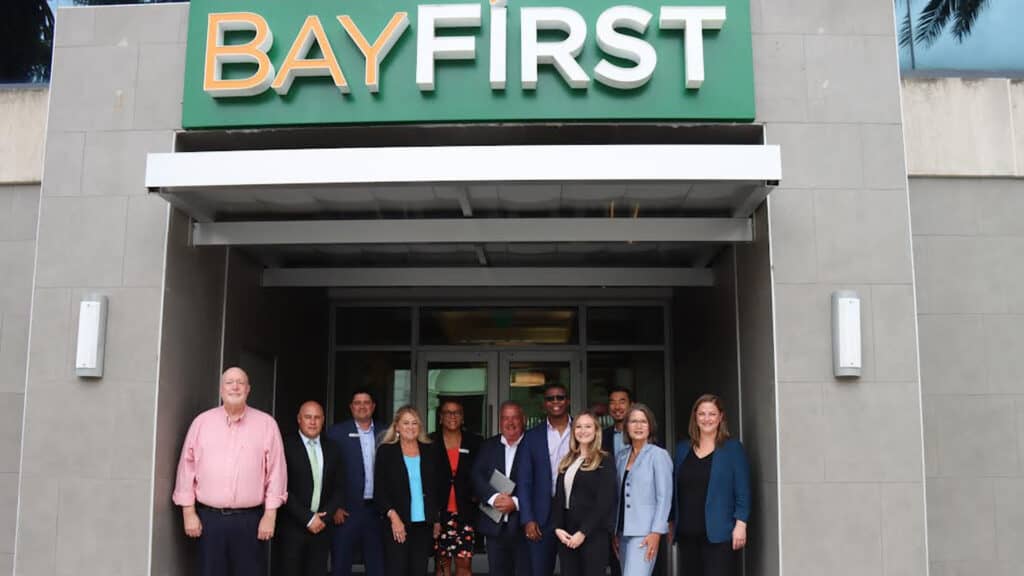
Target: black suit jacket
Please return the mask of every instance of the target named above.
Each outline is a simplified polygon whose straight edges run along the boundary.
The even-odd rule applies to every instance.
[[[617,503],[617,481],[616,466],[613,458],[606,454],[597,470],[587,471],[581,469],[576,473],[567,510],[564,483],[565,472],[559,473],[556,482],[556,493],[552,503],[552,527],[561,528],[572,534],[579,530],[588,537],[595,533],[604,533],[606,537],[614,531],[615,512]]]
[[[386,515],[389,509],[394,509],[404,523],[410,522],[411,496],[409,477],[404,461],[400,443],[382,444],[378,447],[375,460],[374,481],[374,503],[381,515]],[[440,462],[437,461],[436,451],[431,444],[420,443],[420,474],[422,483],[425,515],[427,523],[440,522],[440,512],[443,508],[440,498],[441,489],[438,485]]]
[[[603,451],[608,452],[612,457],[613,463],[616,455],[614,451],[614,424],[602,430],[602,443],[601,447]]]
[[[439,476],[438,485],[442,490],[440,506],[442,510],[446,510],[450,488],[454,484],[456,497],[456,503],[460,520],[464,523],[472,525],[476,521],[478,500],[474,493],[472,483],[472,469],[479,452],[482,439],[478,434],[463,430],[458,467],[456,474],[452,474],[442,434],[439,430],[430,435],[432,442],[431,446],[440,465],[438,469]]]
[[[284,506],[287,512],[287,524],[305,531],[307,525],[314,515],[310,508],[313,489],[313,479],[310,461],[304,439],[298,432],[283,438],[284,452],[287,466],[288,496]],[[340,448],[322,433],[320,439],[323,456],[323,467],[321,483],[321,494],[318,512],[326,512],[325,523],[330,523],[330,517],[338,507],[344,507],[343,496],[343,474],[341,467]]]
[[[483,440],[472,471],[472,476],[474,492],[479,502],[486,502],[497,493],[490,485],[490,478],[494,469],[504,474],[505,470],[505,447],[501,442],[501,434]],[[478,532],[490,536],[497,536],[500,531],[500,526],[484,514],[480,513],[476,524]],[[514,480],[517,476],[521,460],[526,457],[521,438],[512,465],[510,479]],[[507,525],[508,530],[513,533],[519,529],[519,513],[517,511],[509,514]],[[518,484],[512,495],[518,497],[519,488]]]

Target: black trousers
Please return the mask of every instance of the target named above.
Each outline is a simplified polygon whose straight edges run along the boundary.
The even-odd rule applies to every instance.
[[[707,539],[706,534],[696,535],[689,535],[681,534],[678,539],[679,553],[679,576],[734,576],[737,552],[732,550],[732,542],[712,543]]]
[[[505,525],[497,536],[486,536],[486,547],[488,562],[488,575],[493,576],[531,576],[530,561],[525,537],[521,529],[513,530]]]
[[[277,540],[279,545],[275,554],[275,563],[278,567],[278,574],[285,576],[326,576],[328,564],[328,555],[330,547],[330,527],[314,535],[287,517],[287,523],[282,523]]]
[[[610,539],[608,534],[604,532],[595,532],[586,537],[582,545],[573,550],[558,542],[558,554],[562,576],[594,576],[604,574],[609,562],[610,546]]]
[[[406,524],[406,539],[404,543],[395,542],[391,529],[390,521],[384,520],[385,527],[382,534],[383,542],[385,576],[425,576],[433,543],[432,524],[424,522]]]
[[[202,526],[202,534],[198,540],[198,575],[203,576],[252,576],[265,574],[267,549],[266,543],[258,539],[258,526],[263,513],[262,509],[227,514],[198,506],[197,510]]]

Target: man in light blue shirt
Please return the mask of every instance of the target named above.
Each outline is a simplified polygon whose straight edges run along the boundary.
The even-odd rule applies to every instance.
[[[351,419],[331,427],[326,434],[341,448],[342,462],[345,479],[345,491],[344,508],[340,508],[332,514],[335,527],[332,539],[332,576],[351,576],[355,548],[361,548],[366,576],[383,576],[383,556],[380,536],[382,529],[381,520],[373,505],[374,489],[374,462],[377,444],[377,425],[373,419],[376,404],[368,390],[357,390],[352,395],[350,405]]]

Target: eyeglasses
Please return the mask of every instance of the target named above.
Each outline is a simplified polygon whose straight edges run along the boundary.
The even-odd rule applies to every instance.
[[[443,416],[457,416],[462,415],[462,411],[458,410],[443,410],[439,412]]]
[[[548,395],[544,397],[545,401],[552,402],[560,401],[564,401],[567,399],[567,395]]]

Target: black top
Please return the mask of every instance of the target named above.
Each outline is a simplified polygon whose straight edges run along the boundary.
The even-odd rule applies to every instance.
[[[556,482],[556,494],[552,503],[552,528],[561,528],[572,534],[578,531],[589,537],[593,531],[610,535],[615,523],[613,515],[616,505],[616,487],[617,477],[615,464],[609,455],[604,454],[598,469],[589,471],[581,469],[577,471],[573,482],[570,498],[567,504],[564,484],[565,472],[559,473]]]
[[[374,503],[381,515],[386,515],[388,510],[394,509],[404,523],[410,523],[411,498],[409,477],[400,444],[381,444],[376,451],[374,478]],[[423,492],[425,517],[428,523],[439,522],[442,508],[441,499],[442,488],[438,486],[439,473],[438,468],[444,465],[436,460],[436,450],[429,444],[419,443],[420,470]],[[447,503],[447,484],[444,488],[444,502]]]
[[[624,472],[620,488],[618,507],[618,521],[615,533],[621,535],[624,531],[625,499],[625,494],[626,484],[628,480],[629,472],[628,467]]]
[[[714,452],[703,458],[699,458],[692,448],[687,456],[682,465],[678,480],[677,490],[679,495],[681,533],[688,535],[703,535],[706,531],[705,506],[710,478],[711,468]]]
[[[463,429],[457,472],[453,475],[450,466],[442,432],[436,431],[430,435],[432,441],[431,446],[435,453],[436,461],[440,463],[438,467],[439,479],[439,487],[443,493],[439,495],[441,509],[446,511],[451,486],[455,487],[456,503],[460,520],[471,525],[475,522],[478,508],[478,502],[473,492],[472,479],[472,469],[482,441],[481,436]]]

